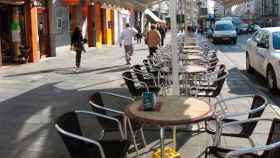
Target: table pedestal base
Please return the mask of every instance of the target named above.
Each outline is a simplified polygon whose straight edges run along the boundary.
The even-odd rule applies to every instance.
[[[164,149],[164,158],[182,158],[180,154],[176,152],[173,148],[167,147],[165,148]],[[152,158],[162,158],[161,155],[161,151],[163,150],[158,149],[153,153]]]

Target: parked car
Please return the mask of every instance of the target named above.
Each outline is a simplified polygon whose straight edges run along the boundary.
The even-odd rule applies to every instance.
[[[240,26],[240,33],[248,33],[248,29],[249,25],[245,23],[242,23]]]
[[[230,41],[234,44],[238,43],[237,42],[237,33],[234,26],[231,21],[217,21],[215,24],[213,34],[213,42],[214,44],[218,42],[219,41]]]
[[[235,27],[237,34],[239,34],[241,30],[240,31],[241,23],[241,18],[238,16],[227,16],[229,17],[225,17],[221,18],[221,22],[222,21],[228,20],[232,22]]]
[[[246,47],[246,68],[248,72],[256,71],[266,78],[268,87],[272,92],[276,92],[280,87],[280,27],[271,27],[269,28],[262,28],[255,33],[252,38],[248,39]]]
[[[207,39],[208,38],[212,38],[213,36],[213,29],[212,28],[208,28],[206,34]]]

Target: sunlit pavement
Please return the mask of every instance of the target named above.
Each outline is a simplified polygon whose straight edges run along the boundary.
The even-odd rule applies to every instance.
[[[1,158],[49,158],[51,157],[60,158],[69,156],[61,140],[54,129],[53,125],[55,118],[65,112],[75,109],[82,109],[89,110],[88,98],[94,91],[107,91],[130,95],[125,87],[121,78],[121,73],[131,68],[125,64],[123,49],[117,46],[113,46],[101,49],[94,49],[82,55],[82,67],[78,72],[73,68],[74,64],[74,54],[70,52],[55,58],[50,58],[39,63],[23,65],[4,69],[0,69],[0,154]],[[222,92],[222,97],[235,96],[256,93],[265,95],[269,97],[272,104],[277,104],[277,96],[271,97],[270,93],[262,90],[262,81],[258,81],[258,77],[252,77],[244,71],[245,66],[244,41],[248,38],[244,34],[238,41],[238,46],[228,45],[221,45],[215,46],[211,44],[211,47],[220,49],[219,57],[222,63],[226,64],[230,74]],[[205,133],[193,133],[180,131],[177,135],[177,147],[182,156],[190,158],[200,156],[207,145],[211,143],[211,137]],[[142,157],[150,157],[152,148],[158,145],[159,130],[145,130],[145,133],[149,147],[140,149]],[[264,144],[267,134],[268,124],[258,124],[256,131],[253,137],[256,144]],[[132,64],[141,63],[148,53],[147,46],[143,45],[136,45]],[[249,141],[241,139],[223,138],[222,145],[236,147],[249,145]],[[231,103],[230,111],[238,112],[249,109],[248,100]],[[94,137],[97,125],[86,118],[83,118],[85,126],[90,127],[87,131],[89,137]],[[262,117],[277,117],[274,107],[268,106]],[[130,153],[128,157],[134,157],[136,153]],[[110,100],[113,104],[117,104],[116,101]],[[171,139],[166,139],[167,144]],[[171,135],[167,132],[167,138]]]

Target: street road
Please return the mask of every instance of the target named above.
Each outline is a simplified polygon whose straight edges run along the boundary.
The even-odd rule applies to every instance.
[[[244,77],[248,82],[248,83],[255,87],[257,90],[263,93],[276,105],[280,106],[280,90],[279,93],[275,95],[270,92],[269,91],[266,86],[266,80],[260,75],[256,73],[257,72],[251,74],[246,72],[246,57],[245,55],[246,41],[253,35],[249,34],[245,34],[243,35],[239,35],[237,44],[235,45],[228,43],[222,43],[214,45],[212,42],[212,39],[208,39],[208,44],[210,45],[211,49],[216,49],[220,50],[223,54],[240,72],[243,78]]]

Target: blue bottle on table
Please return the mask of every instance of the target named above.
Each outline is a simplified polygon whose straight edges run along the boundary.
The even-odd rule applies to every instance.
[[[154,109],[154,103],[155,105],[154,100],[154,93],[152,92],[144,92],[143,95],[143,103],[144,111],[153,111]]]

